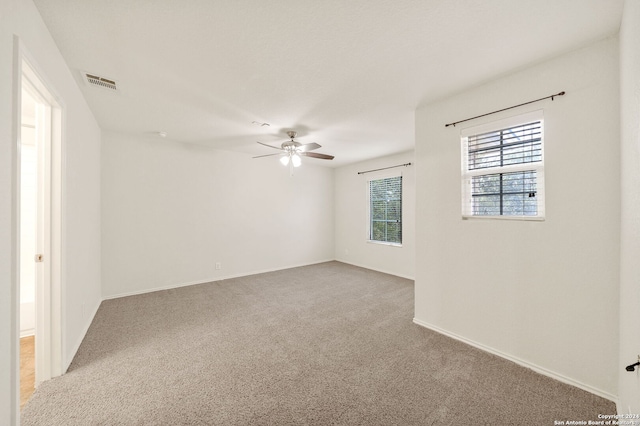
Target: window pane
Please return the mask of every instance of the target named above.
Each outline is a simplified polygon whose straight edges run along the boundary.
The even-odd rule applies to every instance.
[[[495,216],[500,215],[500,195],[494,195],[490,196],[473,196],[473,214],[483,216]]]
[[[400,220],[401,220],[401,202],[399,201],[390,201],[386,203],[387,211],[387,219]]]
[[[493,174],[491,175],[487,175],[477,176],[472,179],[472,195],[481,194],[493,194],[500,193],[501,178],[501,174]]]
[[[503,203],[504,215],[518,215],[522,216],[531,215],[535,215],[537,212],[535,197],[529,197],[529,194],[511,194],[503,196]]]
[[[372,199],[371,204],[371,216],[373,220],[382,220],[386,219],[386,202],[384,201],[373,201]]]
[[[371,181],[371,187],[370,191],[372,200],[379,200],[384,199],[385,195],[386,186],[384,182],[382,181]]]
[[[385,222],[372,222],[372,228],[371,239],[377,241],[385,241]]]
[[[521,172],[502,173],[472,177],[472,209],[473,215],[496,215],[533,216],[537,215],[537,206],[536,171],[525,171]]]
[[[486,125],[477,128],[481,133],[469,135],[474,129],[465,130],[462,137],[463,147],[463,201],[462,206],[463,216],[543,216],[545,211],[543,198],[544,188],[540,188],[542,194],[538,194],[538,175],[543,179],[543,167],[542,160],[543,128],[542,113],[532,112],[518,117],[514,117],[496,122],[494,128],[488,131]],[[523,170],[523,165],[533,170],[512,172],[513,168]],[[512,125],[517,120],[524,124]]]
[[[402,176],[397,177],[375,180],[370,181],[369,187],[370,195],[370,239],[375,241],[401,243],[402,239]]]
[[[387,224],[387,240],[385,240],[389,242],[400,243],[401,241],[401,228],[400,223],[394,223],[392,222]]]
[[[542,161],[542,125],[539,121],[468,137],[468,170],[496,167]]]

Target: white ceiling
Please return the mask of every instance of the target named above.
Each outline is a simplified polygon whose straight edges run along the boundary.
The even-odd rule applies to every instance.
[[[296,129],[301,143],[316,142],[323,146],[317,152],[335,155],[333,162],[307,158],[303,161],[336,166],[412,149],[414,144],[414,113],[415,107],[530,64],[535,63],[617,33],[624,0],[182,0],[34,0],[102,128],[141,136],[166,131],[169,139],[242,152],[249,156],[272,153],[255,141],[277,144],[287,139],[285,129]],[[81,78],[82,70],[118,81],[118,94],[88,86]],[[258,126],[251,121],[266,122],[271,126]],[[273,157],[255,161],[278,161]]]

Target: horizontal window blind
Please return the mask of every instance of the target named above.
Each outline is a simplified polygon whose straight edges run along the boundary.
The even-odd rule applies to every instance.
[[[499,167],[516,164],[538,162],[542,160],[542,137],[541,121],[530,123],[471,136],[468,139],[468,170],[473,170],[494,167]]]
[[[388,178],[369,181],[370,216],[369,239],[375,241],[402,244],[402,176],[397,176]]]
[[[520,172],[504,173],[476,176],[472,177],[472,209],[473,215],[490,216],[506,215],[513,216],[537,216],[536,181],[536,171],[524,171]]]
[[[462,138],[463,186],[463,216],[522,217],[533,217],[540,218],[544,216],[543,124],[541,111],[518,117],[514,117],[496,123],[493,129],[490,123],[477,128],[477,133],[470,129],[466,130]]]

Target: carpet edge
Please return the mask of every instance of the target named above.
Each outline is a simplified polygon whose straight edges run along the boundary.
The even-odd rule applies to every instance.
[[[350,262],[340,258],[336,258],[335,260],[341,263],[347,264],[349,265],[358,267],[386,274],[395,276],[413,281],[415,281],[415,277],[394,272],[361,264],[353,262]]]
[[[605,391],[599,389],[568,377],[561,374],[537,365],[501,351],[482,344],[458,335],[413,317],[413,323],[415,324],[456,340],[515,363],[543,375],[566,384],[573,386],[615,403],[618,409],[618,397]]]
[[[93,309],[91,314],[88,319],[80,336],[70,353],[64,353],[62,354],[63,359],[62,374],[66,374],[82,343],[87,334],[90,327],[94,320],[103,300],[102,298],[96,305]],[[63,352],[64,352],[64,345],[63,347]]]
[[[312,262],[266,269],[263,270],[251,271],[244,273],[234,274],[223,276],[218,276],[214,278],[196,280],[187,282],[170,284],[153,288],[122,293],[119,293],[112,295],[103,296],[102,301],[137,295],[145,294],[160,291],[173,289],[219,281],[236,278],[244,277],[266,273],[301,267],[336,261],[336,259],[326,259],[324,260],[314,261]]]

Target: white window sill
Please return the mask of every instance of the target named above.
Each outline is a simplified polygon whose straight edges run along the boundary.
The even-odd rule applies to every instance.
[[[546,217],[542,216],[477,216],[463,215],[462,218],[464,220],[507,220],[528,221],[544,221]]]
[[[395,247],[402,247],[402,244],[400,243],[396,243],[380,241],[371,240],[367,240],[367,243],[375,244]]]

